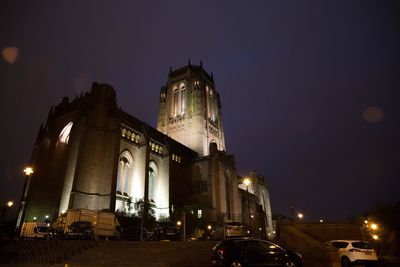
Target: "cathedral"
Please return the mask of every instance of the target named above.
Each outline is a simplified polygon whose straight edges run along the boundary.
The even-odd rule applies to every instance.
[[[213,75],[208,74],[201,65],[193,65],[189,62],[187,66],[174,70],[170,69],[167,84],[161,88],[156,129],[143,122],[119,108],[117,102],[117,93],[110,85],[94,83],[90,91],[70,100],[66,97],[56,106],[50,109],[46,122],[41,125],[32,152],[31,165],[35,172],[27,177],[22,198],[22,206],[17,225],[24,221],[43,218],[54,220],[60,214],[69,209],[77,209],[104,210],[114,212],[133,213],[136,211],[130,207],[128,202],[146,198],[154,203],[156,219],[167,219],[176,211],[183,211],[214,224],[224,221],[238,221],[249,225],[253,224],[266,235],[273,230],[269,192],[266,178],[252,172],[247,179],[252,182],[244,184],[244,177],[240,177],[237,173],[234,156],[226,152],[220,97],[215,87]],[[258,219],[256,224],[250,218]]]

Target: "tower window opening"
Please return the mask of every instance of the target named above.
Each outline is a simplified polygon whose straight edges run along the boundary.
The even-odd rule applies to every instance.
[[[173,102],[172,113],[173,117],[182,116],[185,114],[186,98],[186,87],[185,83],[180,83],[178,88],[177,86],[173,87]]]

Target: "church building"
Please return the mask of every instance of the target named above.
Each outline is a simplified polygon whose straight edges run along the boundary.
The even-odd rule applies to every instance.
[[[266,178],[251,173],[252,186],[244,187],[242,177],[238,176],[234,156],[226,152],[220,97],[215,87],[213,76],[207,73],[201,65],[189,65],[169,72],[167,84],[160,89],[157,130],[119,108],[117,102],[117,93],[111,85],[93,83],[91,91],[80,95],[71,101],[65,97],[62,102],[50,110],[45,124],[41,125],[32,153],[31,163],[34,173],[27,177],[22,199],[22,207],[17,226],[22,222],[44,217],[54,219],[61,213],[69,209],[77,209],[104,210],[114,212],[135,213],[128,203],[141,199],[147,199],[154,202],[156,218],[160,220],[169,218],[174,211],[179,210],[189,212],[209,222],[237,221],[249,224],[248,218],[256,216],[262,221],[265,234],[272,230],[271,209]]]

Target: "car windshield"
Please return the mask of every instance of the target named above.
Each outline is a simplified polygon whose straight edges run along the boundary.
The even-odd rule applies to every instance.
[[[37,231],[40,232],[47,232],[48,231],[48,227],[37,227]]]
[[[352,246],[355,248],[364,249],[372,249],[371,245],[370,244],[366,242],[359,241],[357,242],[352,242]]]

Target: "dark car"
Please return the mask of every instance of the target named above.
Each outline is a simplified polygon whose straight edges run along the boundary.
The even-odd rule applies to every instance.
[[[94,231],[93,226],[91,222],[81,221],[77,221],[72,223],[69,227],[69,231],[67,232],[65,237],[71,239],[93,239],[94,237]]]
[[[177,241],[181,238],[179,229],[176,227],[160,227],[156,229],[154,233],[156,240],[168,240]]]
[[[287,250],[274,243],[262,240],[242,238],[237,238],[235,239],[227,239],[219,242],[212,250],[212,254],[211,259],[213,264],[216,265],[229,267],[271,266],[300,267],[304,265],[300,254]]]
[[[122,230],[121,235],[121,239],[128,240],[141,240],[141,228],[137,226],[130,226],[128,227],[124,227]],[[143,240],[154,240],[154,233],[150,231],[143,227]]]

